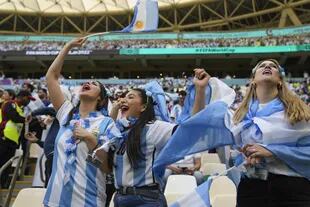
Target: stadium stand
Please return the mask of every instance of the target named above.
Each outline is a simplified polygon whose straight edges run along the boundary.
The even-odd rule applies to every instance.
[[[47,88],[45,74],[55,57],[67,42],[74,38],[100,32],[109,32],[102,35],[93,36],[82,48],[71,50],[65,62],[61,84],[71,94],[73,103],[79,102],[77,92],[81,84],[87,81],[98,80],[105,85],[111,103],[122,97],[132,88],[140,88],[152,80],[157,80],[163,88],[169,113],[178,100],[178,92],[187,89],[192,80],[194,68],[204,68],[213,76],[219,78],[236,91],[236,99],[231,108],[236,109],[243,99],[249,82],[248,75],[257,62],[268,57],[277,59],[285,70],[289,88],[310,107],[310,56],[310,22],[309,1],[305,0],[260,0],[244,1],[222,0],[203,1],[199,0],[159,0],[159,27],[157,32],[123,34],[116,32],[125,28],[133,17],[134,0],[0,0],[0,104],[6,89],[12,89],[17,93],[29,82],[34,88],[32,95],[41,100],[38,90]],[[44,158],[31,155],[30,145],[38,147],[41,141],[30,144],[24,137],[21,146],[16,157],[4,166],[10,170],[8,186],[0,186],[0,207],[43,206],[42,202],[45,191]],[[236,187],[227,177],[221,176],[213,181],[210,190],[211,203],[213,207],[228,207],[236,205]],[[165,194],[169,205],[197,187],[195,179],[188,175],[173,175],[168,178]],[[206,177],[221,173],[229,167],[221,163],[218,154],[203,153],[202,158],[201,170]],[[39,116],[35,126],[49,126],[51,119],[47,116]],[[112,201],[109,206],[115,206]]]

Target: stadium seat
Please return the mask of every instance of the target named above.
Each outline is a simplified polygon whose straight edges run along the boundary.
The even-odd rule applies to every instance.
[[[193,191],[197,186],[196,180],[195,177],[188,175],[172,175],[168,177],[168,178],[164,194],[166,198],[168,205],[171,204],[184,195],[189,193]]]
[[[206,163],[203,165],[202,166],[200,170],[202,171],[203,175],[212,175],[219,174],[226,170],[226,166],[225,164],[217,163]]]
[[[211,153],[205,152],[207,153],[202,153],[201,156],[201,161],[202,165],[205,163],[221,163],[220,159],[217,153]]]
[[[236,205],[236,199],[237,191],[234,183],[226,176],[219,176],[221,177],[216,177],[213,181],[210,187],[209,193],[210,195],[210,200],[212,207],[235,207]]]
[[[13,207],[24,207],[28,206],[35,207],[43,207],[43,201],[46,190],[47,189],[41,188],[24,188],[26,189],[22,189],[18,194],[12,206]]]

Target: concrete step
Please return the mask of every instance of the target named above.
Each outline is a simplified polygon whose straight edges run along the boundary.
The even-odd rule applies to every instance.
[[[8,189],[5,189],[1,190],[1,196],[2,194],[5,198],[8,193],[10,191]],[[14,189],[12,193],[12,196],[15,197],[17,196],[21,189]]]
[[[16,181],[15,185],[15,189],[16,189],[31,188],[32,186],[32,181]]]
[[[32,183],[34,176],[30,175],[26,175],[23,177],[23,181],[31,181]]]

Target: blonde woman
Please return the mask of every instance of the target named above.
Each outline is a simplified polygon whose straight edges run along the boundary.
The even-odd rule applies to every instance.
[[[287,206],[302,207],[310,205],[310,108],[298,97],[288,89],[284,77],[284,70],[275,59],[267,59],[259,62],[252,71],[251,83],[243,101],[234,113],[228,106],[220,102],[212,104],[205,108],[205,89],[208,84],[210,77],[203,69],[195,69],[195,81],[196,93],[193,111],[195,115],[185,123],[180,125],[161,154],[155,162],[154,171],[160,176],[163,166],[170,164],[180,157],[215,147],[226,145],[233,145],[240,148],[246,163],[242,178],[238,187],[237,203],[238,207]],[[178,153],[172,158],[171,153]]]
[[[243,177],[238,187],[238,206],[253,206],[253,202],[257,206],[310,206],[310,178],[306,168],[307,168],[305,160],[310,159],[308,155],[303,153],[302,146],[298,149],[298,145],[310,138],[309,124],[310,116],[310,108],[295,94],[289,90],[284,80],[284,71],[277,61],[272,59],[268,60],[260,61],[252,71],[251,85],[243,101],[240,106],[233,115],[233,125],[238,126],[246,122],[252,124],[248,120],[252,119],[255,123],[246,130],[240,130],[240,137],[244,145],[243,149],[249,164],[254,167],[258,165],[252,175]],[[262,119],[255,122],[255,116],[253,113],[256,109],[256,117],[260,112]],[[249,133],[255,126],[257,137],[253,136],[254,133]],[[300,162],[302,166],[295,166],[292,162]],[[296,159],[290,159],[294,155]],[[254,116],[250,117],[252,113]],[[285,155],[287,151],[287,158]]]

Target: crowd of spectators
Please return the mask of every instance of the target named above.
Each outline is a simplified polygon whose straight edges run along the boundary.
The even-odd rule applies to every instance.
[[[48,96],[46,84],[43,78],[39,80],[28,80],[4,78],[0,80],[0,103],[7,103],[8,94],[13,94],[12,98],[21,96],[34,98],[33,102],[29,102],[27,107],[25,107],[25,114],[30,114],[27,112],[31,112],[33,116],[39,107],[45,106],[49,106],[50,102]],[[181,100],[180,95],[183,91],[183,104],[186,93],[186,86],[191,83],[191,79],[184,76],[183,78],[164,77],[158,80],[166,93],[166,99],[167,107],[169,111],[171,120],[173,120],[175,108],[180,104]],[[129,84],[119,85],[105,85],[107,89],[109,97],[109,102],[112,103],[119,98],[124,97],[127,92],[132,88],[139,88],[144,86],[149,80],[131,80]],[[303,80],[298,82],[294,81],[289,81],[289,88],[297,94],[310,108],[310,78],[306,78]],[[75,84],[67,85],[63,80],[62,90],[67,92],[63,94],[69,94],[70,98],[75,105],[79,101],[77,96],[79,88],[79,84]],[[245,94],[247,86],[245,85],[232,85],[231,87],[235,90],[236,94],[235,102],[233,103],[232,108],[236,109],[240,104]],[[51,124],[47,116],[43,119],[37,119],[36,121],[28,125],[31,126],[31,130],[35,130],[36,135],[41,135],[43,130],[47,123]],[[30,141],[33,140],[41,146],[42,143],[39,138],[32,134],[25,134],[22,139],[25,144],[26,139]],[[1,180],[3,186],[8,186],[8,180]],[[112,104],[109,104],[108,109],[110,108]],[[51,147],[47,149],[54,149]]]
[[[304,34],[306,35],[288,36],[276,36],[245,38],[217,39],[201,39],[197,40],[193,39],[165,40],[135,40],[91,41],[81,49],[88,50],[116,50],[128,48],[189,48],[196,47],[200,48],[217,47],[250,46],[267,46],[290,45],[297,45],[310,44],[310,34]],[[61,49],[66,42],[60,41],[46,41],[40,42],[26,41],[20,42],[22,41],[14,42],[2,41],[0,44],[0,51],[56,51]]]
[[[184,78],[162,77],[164,78],[157,79],[160,84],[163,88],[167,95],[167,99],[173,102],[178,96],[178,92],[182,90],[186,90],[187,85],[191,83],[191,78],[186,77]],[[113,100],[125,94],[128,90],[132,88],[143,87],[150,79],[133,79],[126,84],[110,84],[106,85],[110,96]],[[290,89],[295,92],[299,96],[300,96],[303,101],[310,105],[310,78],[304,78],[303,81],[288,81]],[[15,80],[7,81],[10,79],[5,79],[0,81],[7,84],[11,86],[9,87],[14,89],[19,91],[19,87],[25,82],[29,82],[34,85],[34,87],[38,89],[42,88],[46,88],[46,83],[45,85],[44,79],[28,80]],[[236,100],[235,105],[241,102],[246,91],[246,85],[231,85],[232,88],[235,89],[236,95]],[[76,92],[79,84],[64,84],[73,94]]]

